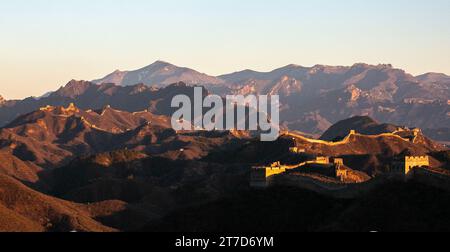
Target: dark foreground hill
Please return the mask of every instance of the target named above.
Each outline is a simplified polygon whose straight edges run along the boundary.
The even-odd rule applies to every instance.
[[[266,190],[248,191],[207,204],[178,211],[160,220],[148,224],[140,231],[205,232],[255,232],[308,232],[336,231],[343,232],[368,232],[372,231],[393,232],[450,231],[449,193],[413,182],[405,183],[399,182],[386,184],[361,198],[353,200],[337,200],[299,189],[287,187]]]

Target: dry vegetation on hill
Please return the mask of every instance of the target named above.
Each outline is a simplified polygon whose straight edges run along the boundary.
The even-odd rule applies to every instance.
[[[54,198],[32,190],[19,182],[7,176],[0,175],[0,198],[1,222],[6,226],[0,226],[0,230],[29,231],[58,231],[62,232],[77,231],[95,231],[100,232],[111,231],[115,231],[114,229],[107,227],[92,219],[91,214],[80,205]]]

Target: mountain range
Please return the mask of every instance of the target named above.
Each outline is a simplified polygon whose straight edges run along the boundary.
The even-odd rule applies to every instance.
[[[283,127],[318,136],[322,134],[332,125],[339,121],[355,116],[368,116],[378,121],[413,127],[419,127],[435,139],[445,142],[450,142],[450,136],[444,133],[450,129],[450,77],[444,74],[430,73],[418,76],[411,75],[402,70],[394,68],[390,65],[379,65],[357,64],[348,67],[318,65],[311,67],[304,67],[296,65],[290,65],[268,72],[260,72],[249,70],[214,77],[203,74],[191,69],[179,67],[162,61],[158,61],[148,66],[134,71],[117,71],[102,79],[91,81],[71,81],[58,90],[40,98],[31,98],[15,101],[3,101],[0,105],[0,126],[9,123],[18,116],[47,105],[56,106],[67,106],[72,102],[82,109],[100,109],[108,105],[121,110],[132,112],[147,110],[158,115],[170,115],[173,111],[170,107],[171,98],[176,94],[188,94],[192,97],[192,85],[203,85],[209,92],[224,96],[230,94],[256,94],[281,95],[281,119]]]
[[[149,86],[164,87],[177,82],[184,82],[190,85],[223,86],[241,94],[277,94],[288,96],[298,93],[304,93],[305,96],[318,94],[344,88],[354,93],[353,100],[364,98],[372,102],[388,101],[395,102],[408,102],[412,103],[423,102],[431,102],[431,100],[439,100],[447,102],[450,95],[450,77],[444,74],[429,73],[418,76],[411,75],[402,70],[394,68],[390,65],[379,65],[357,64],[349,67],[317,65],[312,67],[304,67],[297,65],[290,65],[268,72],[259,72],[251,70],[247,70],[219,76],[210,76],[185,67],[179,67],[163,61],[158,61],[148,66],[134,71],[116,71],[101,79],[91,81],[97,84],[113,83],[122,86],[128,86],[142,83]]]
[[[203,137],[201,133],[190,135],[179,135],[171,128],[170,117],[162,115],[156,115],[146,110],[139,112],[120,111],[109,106],[99,110],[83,110],[70,103],[69,107],[57,106],[47,106],[19,117],[4,127],[0,129],[0,151],[10,153],[24,162],[30,162],[44,168],[54,168],[65,164],[76,157],[123,149],[141,151],[157,156],[161,156],[172,159],[193,159],[201,157],[213,149],[218,149],[234,144],[233,140],[241,137],[226,132],[208,133]]]
[[[85,110],[94,109],[101,109],[107,106],[110,106],[120,110],[131,112],[138,112],[147,110],[156,114],[165,115],[170,115],[174,111],[170,106],[172,98],[176,95],[183,94],[193,97],[194,93],[192,88],[183,83],[176,83],[164,88],[159,88],[149,87],[142,84],[124,87],[113,84],[104,84],[98,85],[92,82],[72,80],[56,91],[51,93],[45,97],[37,98],[32,97],[21,100],[6,101],[0,108],[0,126],[5,126],[17,117],[34,111],[47,106],[62,106],[66,107],[73,103],[78,107]]]

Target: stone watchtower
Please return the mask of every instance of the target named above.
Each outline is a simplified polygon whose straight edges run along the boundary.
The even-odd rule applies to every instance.
[[[404,170],[405,174],[408,175],[414,168],[421,167],[429,167],[430,165],[430,161],[429,156],[419,156],[415,157],[407,156],[405,157]]]

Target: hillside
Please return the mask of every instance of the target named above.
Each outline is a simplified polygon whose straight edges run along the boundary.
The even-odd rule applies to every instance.
[[[408,131],[406,136],[402,135],[406,132],[400,132],[398,133],[389,133],[377,135],[366,135],[358,133],[352,133],[345,137],[343,140],[335,142],[330,142],[319,140],[313,140],[305,138],[301,136],[291,135],[287,135],[288,138],[293,137],[297,146],[305,149],[307,153],[312,153],[329,156],[358,155],[379,155],[386,158],[406,153],[410,155],[419,156],[427,155],[429,153],[445,150],[445,147],[437,143],[432,141],[424,136],[419,131],[417,136],[410,138]]]
[[[169,118],[162,116],[156,116],[146,111],[135,113],[120,111],[107,107],[100,111],[82,110],[72,104],[66,108],[48,106],[18,118],[4,128],[0,128],[0,150],[11,153],[22,160],[31,162],[43,167],[54,167],[77,156],[105,151],[150,144],[157,142],[158,137],[165,138],[175,133],[168,128]]]
[[[52,171],[51,175],[54,182],[52,195],[71,201],[83,203],[101,202],[112,200],[118,200],[129,203],[123,210],[132,221],[134,226],[142,226],[147,221],[159,219],[168,213],[192,205],[196,205],[215,200],[223,196],[248,187],[248,170],[239,165],[225,165],[218,163],[189,160],[174,160],[158,157],[149,157],[143,153],[132,151],[118,151],[107,153],[103,153],[84,158],[76,159],[67,165]],[[132,227],[123,226],[127,231]]]
[[[75,204],[44,195],[30,189],[19,182],[7,176],[0,175],[0,231],[51,231],[66,232],[73,231],[108,232],[115,231],[114,229],[107,227],[92,219],[89,212],[83,209],[83,206]]]
[[[11,154],[6,152],[0,151],[0,174],[6,175],[25,183],[35,184],[39,182],[40,178],[39,179],[39,174],[43,169],[31,162],[25,162]]]
[[[435,140],[438,140],[444,142],[448,145],[450,144],[450,128],[440,128],[436,129],[425,129],[424,131],[426,135]]]

